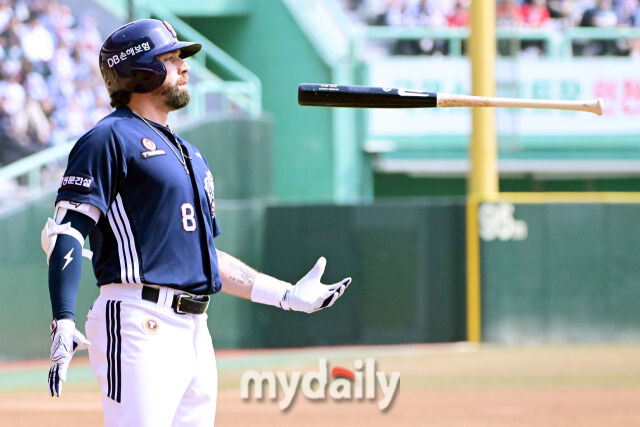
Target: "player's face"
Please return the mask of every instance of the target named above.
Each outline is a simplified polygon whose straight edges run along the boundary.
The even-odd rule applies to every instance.
[[[186,63],[180,56],[180,50],[176,50],[159,56],[158,59],[164,64],[167,71],[167,75],[165,80],[161,87],[157,89],[162,97],[165,105],[171,111],[185,107],[190,102],[190,95],[187,86],[189,66]]]

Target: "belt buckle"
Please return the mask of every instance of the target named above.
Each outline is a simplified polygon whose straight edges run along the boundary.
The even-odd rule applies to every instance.
[[[186,312],[180,309],[181,302],[183,298],[185,298],[189,297],[189,294],[184,293],[180,293],[182,294],[177,295],[177,299],[175,309],[174,307],[174,311],[178,314],[186,314]]]

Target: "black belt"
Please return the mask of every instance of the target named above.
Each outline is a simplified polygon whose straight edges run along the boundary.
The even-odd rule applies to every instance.
[[[171,306],[176,313],[180,314],[184,314],[188,313],[193,314],[202,314],[206,312],[210,299],[208,295],[196,296],[184,293],[180,294],[174,294]],[[158,303],[160,292],[158,288],[147,286],[143,286],[141,295],[143,300],[150,301],[156,303]]]

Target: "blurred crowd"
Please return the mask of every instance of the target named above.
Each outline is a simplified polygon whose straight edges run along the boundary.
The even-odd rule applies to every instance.
[[[544,28],[560,31],[568,27],[640,27],[640,0],[496,0],[496,23],[498,27],[535,28]],[[368,25],[407,27],[429,27],[433,28],[464,27],[469,25],[471,0],[341,0],[342,5],[352,16]],[[574,55],[640,55],[640,46],[636,40],[622,41],[595,41],[573,43]],[[392,54],[446,54],[447,47],[445,41],[421,40],[400,40],[393,45]],[[523,43],[523,49],[530,49],[537,53],[542,53],[543,45],[539,42]]]
[[[96,29],[96,19],[88,14],[76,20],[69,6],[50,0],[0,0],[0,166],[4,165],[46,147],[68,141],[80,136],[98,120],[111,111],[108,95],[104,87],[98,64],[97,55],[103,39]]]

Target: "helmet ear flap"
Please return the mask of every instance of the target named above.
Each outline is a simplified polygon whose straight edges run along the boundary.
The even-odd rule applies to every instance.
[[[161,86],[166,78],[166,68],[163,63],[156,58],[154,60],[144,66],[144,68],[130,68],[128,71],[129,77],[127,90],[137,93],[147,93],[152,91]]]
[[[167,70],[165,65],[155,56],[151,62],[148,67],[150,69],[147,71],[149,75],[149,85],[150,89],[147,91],[152,91],[161,86],[164,82],[167,74]]]
[[[131,90],[132,92],[141,93],[147,93],[152,91],[156,89],[161,86],[164,81],[166,77],[166,73],[159,74],[146,70],[131,70],[133,77],[132,82],[133,84]]]

